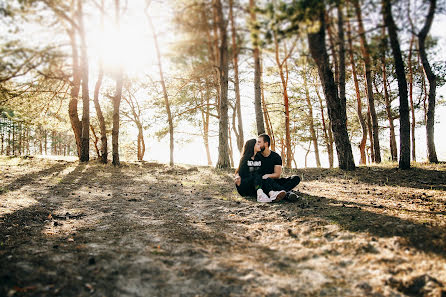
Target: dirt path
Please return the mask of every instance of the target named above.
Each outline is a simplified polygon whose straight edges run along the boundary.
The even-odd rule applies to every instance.
[[[336,170],[310,169],[297,171],[304,178],[299,188],[307,203],[262,204],[238,196],[232,185],[231,173],[204,167],[169,167],[160,164],[130,163],[118,168],[107,165],[36,159],[29,160],[1,157],[0,165],[0,296],[446,296],[446,165],[426,166],[403,172],[387,167],[360,168],[351,174]]]

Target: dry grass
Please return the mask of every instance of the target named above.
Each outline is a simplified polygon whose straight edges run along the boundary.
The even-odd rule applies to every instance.
[[[204,167],[177,166],[172,168],[162,164],[141,162],[125,164],[118,168],[93,162],[87,164],[65,161],[0,157],[0,296],[400,296],[446,296],[446,165],[417,164],[410,171],[399,171],[393,164],[361,168],[353,172],[323,169],[308,169],[295,171],[304,179],[298,188],[307,203],[258,204],[254,199],[240,198],[232,186],[231,172]]]

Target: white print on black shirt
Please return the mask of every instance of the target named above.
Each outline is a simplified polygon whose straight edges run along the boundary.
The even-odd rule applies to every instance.
[[[247,165],[248,167],[250,172],[252,172],[256,171],[260,169],[261,165],[262,162],[260,161],[253,161],[249,160],[247,161]]]

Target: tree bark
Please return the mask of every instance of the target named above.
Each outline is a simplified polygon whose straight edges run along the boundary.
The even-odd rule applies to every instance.
[[[101,158],[101,153],[98,146],[99,138],[96,134],[95,130],[94,129],[93,125],[90,125],[90,128],[93,135],[93,142],[98,158]]]
[[[82,80],[82,100],[83,104],[82,119],[81,148],[81,152],[80,159],[81,162],[89,162],[89,148],[90,116],[89,83],[89,79],[88,58],[86,40],[83,19],[83,14],[82,1],[78,1],[78,21],[79,25],[80,45],[81,52],[80,61],[80,69]]]
[[[101,163],[107,164],[108,158],[108,148],[106,130],[106,126],[104,117],[101,108],[99,101],[99,93],[102,83],[104,74],[102,57],[100,57],[98,65],[99,71],[97,80],[95,85],[94,94],[94,104],[99,123],[100,130],[101,136],[101,142],[100,157]],[[103,30],[103,14],[101,11],[101,19],[102,17],[101,24]],[[103,0],[101,1],[102,9],[104,6]]]
[[[318,88],[319,87],[315,86],[315,90],[318,97],[320,106],[322,123],[323,130],[325,142],[326,142],[327,151],[329,163],[329,167],[333,169],[333,160],[334,162],[333,153],[333,143],[332,139],[331,128],[329,124],[328,123],[328,128],[325,119],[325,114],[322,99],[319,93]]]
[[[80,120],[79,121],[78,108],[79,96],[81,80],[81,76],[79,66],[79,57],[76,39],[76,34],[74,28],[67,30],[70,40],[72,52],[72,66],[73,78],[71,82],[70,99],[68,109],[69,116],[71,124],[75,138],[78,158],[80,158],[81,154],[81,144],[82,124]]]
[[[230,168],[228,139],[229,125],[228,118],[228,58],[226,21],[224,19],[223,8],[220,0],[215,0],[215,6],[217,13],[217,23],[219,28],[219,32],[221,40],[220,47],[220,61],[219,65],[220,75],[220,95],[221,93],[220,105],[219,136],[218,159],[216,167],[219,168]]]
[[[383,52],[382,61],[382,72],[383,78],[384,92],[384,96],[386,107],[386,113],[388,118],[390,131],[390,145],[391,155],[392,161],[396,162],[398,160],[397,151],[397,147],[395,134],[395,130],[394,126],[393,117],[391,113],[391,106],[387,85],[388,84],[387,79],[386,71],[385,52]],[[383,28],[384,32],[385,34],[385,28]]]
[[[231,24],[232,40],[233,62],[234,74],[235,99],[236,99],[235,104],[235,110],[237,117],[237,126],[234,125],[234,131],[236,135],[237,145],[239,151],[242,152],[243,147],[244,143],[244,137],[242,117],[241,109],[240,88],[238,68],[238,52],[239,50],[237,45],[236,34],[236,27],[233,14],[233,0],[229,0],[230,11],[229,12],[230,20]]]
[[[429,12],[426,18],[425,23],[422,29],[418,35],[418,39],[420,55],[425,73],[429,82],[429,87],[428,104],[426,125],[427,147],[428,160],[432,163],[438,163],[434,139],[435,112],[436,98],[436,91],[437,77],[433,72],[431,68],[428,60],[426,51],[425,46],[425,40],[430,29],[432,24],[435,12],[436,6],[436,0],[430,0]]]
[[[413,33],[410,41],[408,58],[409,80],[409,98],[411,114],[412,119],[411,124],[411,129],[412,159],[414,161],[416,161],[416,144],[415,129],[416,123],[414,106],[413,99],[413,72],[412,61],[413,45],[415,37]]]
[[[362,132],[362,136],[361,141],[359,146],[360,154],[360,164],[365,166],[366,162],[366,153],[367,129],[366,123],[362,111],[362,101],[360,93],[359,84],[357,76],[356,67],[354,59],[354,55],[353,46],[351,35],[351,26],[349,21],[347,17],[347,37],[349,48],[350,63],[351,65],[356,95],[357,103],[357,115],[361,126]]]
[[[342,106],[344,110],[341,112],[346,113],[346,100],[345,81],[346,77],[345,70],[345,50],[344,29],[343,10],[343,6],[341,0],[337,0],[338,22],[338,31],[339,53],[339,96]]]
[[[337,91],[332,72],[329,66],[328,56],[325,43],[325,30],[324,9],[323,5],[320,9],[319,22],[320,22],[318,31],[313,33],[308,33],[308,41],[311,54],[317,65],[320,78],[324,89],[324,93],[326,98],[328,110],[334,136],[338,158],[340,168],[346,170],[355,170],[355,165],[350,142],[346,126],[346,115],[343,111],[342,104],[338,96]]]
[[[210,99],[208,94],[207,91],[205,96],[206,100],[206,110],[205,112],[202,108],[201,110],[203,126],[203,139],[205,147],[208,165],[212,167],[212,162],[210,153],[209,142],[209,130],[210,110],[210,104],[209,106]],[[202,93],[202,103],[204,100],[203,94]]]
[[[99,90],[100,90],[103,78],[103,68],[102,63],[100,63],[99,70],[98,78],[96,84],[95,83],[94,99],[94,103],[97,116],[100,128],[101,137],[101,141],[100,158],[102,163],[106,164],[108,160],[107,161],[108,150],[106,130],[105,120],[100,106],[99,99]]]
[[[287,60],[289,56],[286,50],[286,45],[285,48],[285,57],[282,62],[279,57],[279,44],[277,38],[277,34],[275,31],[273,34],[274,38],[275,54],[276,63],[279,71],[279,75],[281,79],[283,95],[285,114],[285,139],[286,155],[285,168],[291,168],[291,163],[292,159],[291,154],[291,140],[290,123],[289,100],[287,87],[288,83],[288,73]],[[285,64],[285,74],[283,67]]]
[[[153,33],[154,42],[157,55],[158,64],[161,83],[163,91],[164,103],[165,103],[166,111],[168,118],[169,129],[170,157],[170,166],[174,166],[174,133],[173,118],[171,112],[169,98],[167,93],[167,89],[165,84],[161,55],[159,47],[158,40],[150,15],[146,13],[149,23]]]
[[[138,130],[137,147],[138,150],[137,155],[138,161],[142,161],[145,153],[145,143],[143,133],[143,128],[141,123],[140,122],[137,126]]]
[[[361,8],[358,0],[353,0],[353,5],[354,5],[357,18],[358,22],[358,27],[361,43],[361,47],[363,55],[364,60],[364,64],[366,75],[367,94],[368,102],[372,125],[372,130],[374,153],[374,162],[379,163],[381,162],[380,146],[379,141],[379,137],[378,122],[375,107],[373,92],[373,85],[371,65],[370,52],[368,44],[366,39],[364,27],[363,25]]]
[[[382,0],[384,23],[388,30],[390,42],[393,54],[398,85],[400,101],[400,105],[399,109],[400,113],[400,150],[399,169],[410,169],[410,134],[409,111],[408,105],[407,82],[405,76],[405,69],[399,44],[396,26],[394,22],[391,9],[392,9],[390,0]]]
[[[314,126],[313,109],[312,104],[310,98],[309,90],[307,80],[307,72],[308,74],[305,64],[303,74],[305,92],[308,111],[308,119],[311,138],[314,150],[315,157],[316,161],[316,165],[319,169],[321,166],[317,138]]]
[[[115,95],[113,99],[113,116],[112,139],[112,163],[115,167],[120,165],[119,147],[119,139],[120,117],[120,107],[122,96],[123,82],[124,78],[123,69],[122,65],[120,65],[117,71],[115,80],[116,82]],[[115,12],[116,26],[119,32],[120,26],[120,5],[119,0],[115,0]]]
[[[264,121],[266,128],[266,133],[270,136],[271,142],[271,150],[275,151],[275,137],[274,132],[269,114],[265,99],[264,91],[263,78],[263,65],[262,52],[260,52],[261,60],[260,58],[261,64],[260,63],[261,75],[261,89],[262,107],[263,111]]]
[[[257,132],[259,135],[265,132],[262,110],[261,101],[261,80],[260,57],[259,42],[259,38],[257,30],[253,29],[251,30],[255,30],[254,34],[253,46],[254,68],[254,101],[256,118],[256,122]],[[249,4],[251,23],[253,27],[256,23],[255,0],[250,0]]]

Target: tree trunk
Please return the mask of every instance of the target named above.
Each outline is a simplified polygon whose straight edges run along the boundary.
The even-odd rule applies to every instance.
[[[44,147],[45,155],[49,155],[47,154],[48,138],[48,134],[46,129],[44,132]]]
[[[343,108],[342,112],[346,114],[346,100],[345,81],[346,77],[345,70],[345,47],[344,32],[343,7],[341,1],[337,0],[338,21],[338,25],[339,59],[339,98],[341,102]]]
[[[227,37],[226,23],[224,19],[223,8],[220,0],[215,0],[217,15],[218,25],[220,33],[221,42],[220,47],[220,61],[219,65],[220,75],[220,92],[221,96],[220,105],[219,134],[219,144],[218,151],[219,155],[217,163],[217,168],[229,168],[230,166],[229,154],[228,137],[229,128],[228,117],[228,60]]]
[[[104,74],[102,57],[100,57],[98,65],[99,71],[97,80],[95,85],[94,94],[94,103],[97,116],[99,123],[100,130],[101,136],[101,144],[100,157],[101,163],[107,164],[108,160],[108,147],[106,131],[106,126],[104,117],[101,108],[99,101],[99,93],[102,83]],[[103,30],[104,24],[104,19],[103,12],[101,12],[101,27]],[[101,1],[101,8],[105,7],[104,6],[104,0]]]
[[[415,129],[416,123],[414,106],[413,99],[413,74],[412,59],[413,45],[415,37],[413,33],[412,35],[409,48],[408,60],[409,78],[409,98],[411,113],[412,120],[411,125],[411,132],[412,154],[412,160],[416,162],[416,144]]]
[[[373,92],[373,85],[370,52],[369,47],[366,39],[364,27],[363,25],[361,8],[358,0],[353,0],[353,5],[354,5],[357,18],[358,22],[358,29],[360,37],[361,43],[361,47],[363,55],[364,60],[364,64],[366,75],[367,94],[368,102],[372,125],[372,130],[374,153],[374,162],[379,163],[381,162],[380,146],[379,141],[379,137],[378,122],[375,107]]]
[[[373,131],[371,117],[370,109],[368,107],[367,116],[367,130],[369,135],[370,147],[371,162],[368,163],[375,162],[375,158],[374,147],[373,142],[374,144],[373,137]]]
[[[238,119],[237,124],[237,128],[234,124],[234,131],[236,135],[237,145],[239,151],[242,152],[243,147],[244,143],[244,137],[242,117],[241,109],[240,90],[239,76],[238,69],[238,48],[236,38],[236,31],[233,13],[233,0],[229,0],[230,10],[229,12],[231,25],[232,39],[233,62],[234,74],[235,100],[236,98],[235,105],[235,111]]]
[[[215,82],[216,90],[217,95],[215,100],[217,108],[217,112],[219,112],[220,92],[220,85],[219,80],[220,80],[218,68],[219,59],[218,58],[218,32],[215,23],[213,27],[214,31],[214,38],[212,38],[211,33],[211,29],[209,26],[208,22],[206,22],[207,27],[206,30],[207,43],[209,56],[209,60],[213,62],[213,74]],[[203,19],[207,19],[206,9],[203,9],[201,12]],[[217,44],[214,42],[217,41]],[[215,11],[215,9],[212,10]]]
[[[231,133],[231,130],[229,130],[228,134],[229,142],[228,149],[229,147],[229,153],[230,165],[233,169],[234,167],[233,150],[233,149]]]
[[[96,112],[98,119],[100,129],[101,137],[101,146],[100,155],[101,163],[102,163],[106,164],[108,160],[108,148],[106,130],[106,126],[104,117],[100,106],[99,99],[99,91],[102,83],[103,75],[103,69],[102,62],[100,62],[99,68],[99,72],[97,81],[95,85],[94,96],[94,103]]]
[[[22,126],[20,122],[18,122],[17,126],[18,130],[17,128],[18,136],[18,148],[17,146],[18,151],[18,155],[21,155],[22,153],[22,133],[23,131]]]
[[[385,53],[383,53],[382,61],[382,65],[384,92],[384,96],[386,107],[386,111],[389,123],[390,133],[390,145],[391,155],[392,161],[396,162],[398,160],[397,151],[397,147],[395,134],[395,130],[394,126],[393,117],[391,113],[391,106],[387,85],[386,65],[385,60]]]
[[[328,56],[325,43],[325,32],[324,9],[322,6],[319,18],[320,23],[318,32],[308,33],[308,41],[311,54],[317,65],[320,78],[324,89],[324,93],[326,98],[329,116],[332,126],[337,152],[339,164],[339,168],[346,170],[355,170],[355,165],[350,142],[346,126],[346,115],[341,102],[336,91],[337,89],[334,81],[333,74],[329,66]]]
[[[147,12],[146,14],[153,33],[154,42],[157,55],[158,64],[161,83],[163,91],[164,103],[165,103],[166,111],[168,118],[169,129],[170,157],[170,166],[174,166],[174,133],[173,118],[171,112],[169,98],[167,92],[162,65],[161,53],[160,52],[157,35],[154,28],[152,20],[149,14]]]
[[[261,66],[260,64],[261,70],[261,92],[262,104],[264,120],[266,128],[266,133],[270,136],[271,142],[270,147],[271,145],[271,150],[275,151],[275,137],[274,132],[271,121],[266,103],[264,94],[263,75],[263,60],[261,57]],[[262,57],[262,52],[260,52],[260,56]]]
[[[280,60],[279,55],[279,44],[277,38],[277,34],[275,31],[273,34],[274,38],[275,52],[275,57],[281,80],[283,92],[283,96],[285,113],[285,137],[286,157],[285,168],[291,168],[292,157],[291,156],[291,141],[290,122],[289,101],[287,88],[288,80],[288,67],[286,67],[284,74],[283,64],[287,62],[287,57],[282,61]],[[286,47],[285,48],[285,56],[287,56]]]
[[[145,153],[145,145],[143,133],[143,128],[141,123],[137,124],[138,131],[137,144],[137,150],[138,148],[137,157],[138,161],[142,161]]]
[[[304,70],[302,74],[304,79],[304,84],[306,99],[308,110],[308,119],[311,138],[313,144],[315,157],[316,161],[316,165],[319,169],[321,166],[319,152],[317,138],[314,126],[313,113],[312,103],[311,102],[309,92],[307,80],[307,74],[306,63],[304,66]]]
[[[112,139],[112,163],[115,167],[120,165],[119,147],[119,139],[120,117],[120,106],[122,97],[123,81],[124,80],[123,67],[124,66],[120,65],[117,71],[115,80],[116,82],[115,95],[113,98],[113,116]],[[119,0],[115,0],[115,13],[116,27],[119,32],[120,26],[120,5]]]
[[[98,158],[101,158],[101,153],[98,146],[99,139],[98,136],[97,136],[93,126],[94,125],[90,125],[90,128],[94,138],[93,142]]]
[[[82,1],[78,1],[78,21],[79,25],[80,45],[81,52],[80,61],[80,69],[82,80],[82,100],[83,104],[82,119],[81,145],[81,149],[80,162],[89,162],[89,142],[90,120],[89,84],[89,79],[88,58],[86,40],[83,21],[83,16]]]
[[[396,74],[398,82],[399,95],[400,99],[400,152],[399,169],[410,169],[410,133],[409,110],[408,105],[407,82],[405,76],[405,69],[398,40],[397,29],[393,19],[390,0],[382,0],[384,21],[386,27],[387,27],[394,59]]]
[[[436,91],[437,77],[433,72],[431,68],[428,60],[426,51],[425,46],[425,40],[430,29],[432,24],[436,7],[436,0],[430,0],[430,5],[428,14],[426,18],[425,23],[422,29],[418,35],[418,41],[419,45],[420,55],[425,73],[429,82],[429,88],[427,116],[426,126],[427,146],[428,160],[432,163],[438,163],[434,139],[435,112],[436,98]]]
[[[251,30],[255,30],[253,40],[253,45],[254,67],[254,101],[256,118],[256,122],[257,132],[259,135],[265,132],[262,110],[261,101],[261,83],[260,85],[261,79],[260,59],[259,42],[259,38],[258,33],[256,29]],[[251,26],[255,26],[256,23],[255,0],[250,0],[249,5],[250,10]]]
[[[210,110],[210,104],[209,106],[210,99],[207,91],[205,97],[203,95],[201,91],[201,93],[202,103],[204,103],[204,98],[206,98],[206,110],[205,112],[202,108],[201,110],[203,126],[203,139],[205,147],[207,159],[208,166],[212,166],[212,162],[210,153],[209,142],[209,130]]]
[[[334,39],[334,35],[330,21],[330,17],[328,13],[326,11],[325,16],[326,26],[328,37],[329,45],[330,45],[333,62],[334,66],[334,80],[337,87],[339,86],[339,62],[336,50],[336,44]],[[336,90],[339,91],[338,87]]]
[[[349,48],[350,63],[352,68],[352,74],[354,82],[357,102],[357,114],[362,130],[362,138],[359,146],[360,154],[360,164],[365,166],[366,162],[366,153],[365,148],[366,150],[367,132],[367,128],[365,120],[362,111],[362,101],[360,93],[359,84],[357,76],[356,67],[354,59],[354,55],[352,39],[351,34],[351,26],[349,21],[347,17],[347,36]]]
[[[78,157],[80,158],[81,154],[81,144],[82,124],[80,120],[79,121],[78,108],[79,96],[81,80],[81,75],[79,67],[79,57],[76,39],[75,29],[71,28],[73,29],[67,30],[70,40],[72,52],[72,66],[73,78],[71,82],[70,99],[68,109],[69,116],[73,132],[74,133]],[[45,148],[45,154],[47,153],[46,146]]]
[[[220,110],[221,96],[221,84],[220,65],[221,61],[219,43],[222,37],[220,36],[221,32],[219,30],[219,23],[218,16],[217,5],[213,4],[213,10],[212,8],[213,16],[213,42],[212,46],[215,54],[214,53],[215,61],[214,59],[215,67],[216,89],[217,97],[216,95],[215,101],[217,108],[218,117],[220,117],[220,113],[221,109]]]
[[[329,163],[329,167],[333,169],[333,143],[332,139],[331,128],[329,124],[328,123],[328,128],[325,119],[323,102],[318,90],[318,86],[315,86],[316,93],[318,97],[320,106],[322,123],[323,130],[325,142],[326,142],[327,151]]]

